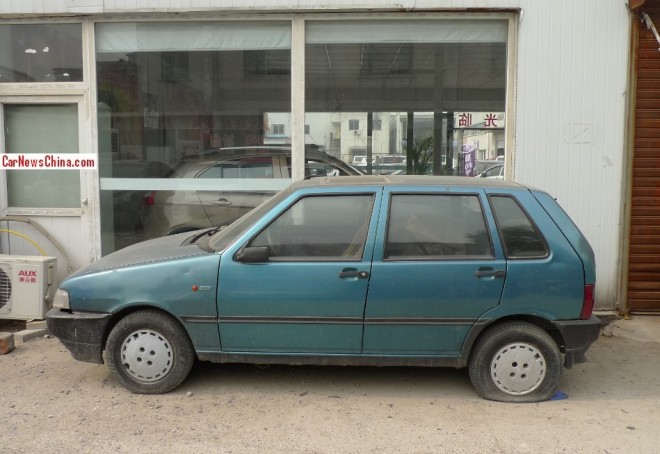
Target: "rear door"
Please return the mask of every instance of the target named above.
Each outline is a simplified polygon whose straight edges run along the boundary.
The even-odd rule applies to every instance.
[[[363,318],[371,265],[381,188],[364,186],[358,192],[337,188],[335,193],[327,194],[321,189],[310,189],[304,194],[286,202],[284,209],[271,214],[241,240],[222,254],[218,288],[219,328],[223,352],[299,353],[359,354],[362,348]],[[243,263],[236,260],[236,253],[244,246],[269,248],[270,258],[262,263]]]
[[[387,187],[384,194],[387,209],[381,212],[365,316],[364,354],[434,355],[453,356],[458,354],[471,327],[482,314],[499,304],[506,275],[506,265],[497,236],[493,234],[495,226],[483,190],[478,188],[468,188],[439,192],[437,188],[422,188],[413,192]]]

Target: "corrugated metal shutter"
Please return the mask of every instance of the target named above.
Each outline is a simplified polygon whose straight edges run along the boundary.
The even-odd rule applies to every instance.
[[[660,46],[653,33],[643,24],[639,23],[639,37],[637,55],[637,93],[633,171],[628,285],[628,307],[631,312],[660,312],[660,50]],[[660,2],[647,2],[641,10],[650,16],[656,27],[660,27]]]

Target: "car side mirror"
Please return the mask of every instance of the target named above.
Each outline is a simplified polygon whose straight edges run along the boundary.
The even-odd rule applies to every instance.
[[[262,247],[244,247],[237,253],[235,257],[237,261],[244,263],[259,263],[268,262],[269,258],[269,248],[264,246]]]

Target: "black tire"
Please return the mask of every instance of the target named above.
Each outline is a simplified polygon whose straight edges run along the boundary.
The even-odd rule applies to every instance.
[[[144,310],[129,314],[118,322],[109,334],[104,354],[106,363],[111,372],[116,376],[122,385],[134,393],[149,394],[166,393],[178,387],[188,375],[195,360],[195,351],[187,334],[178,322],[167,314],[153,310]]]
[[[557,345],[550,335],[535,325],[523,322],[513,322],[493,327],[484,333],[473,347],[469,363],[469,373],[473,386],[479,395],[487,400],[524,403],[546,401],[555,393],[562,370],[561,354]]]

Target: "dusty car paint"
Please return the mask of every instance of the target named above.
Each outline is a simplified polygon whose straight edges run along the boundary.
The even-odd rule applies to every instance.
[[[99,362],[108,336],[126,315],[152,308],[165,313],[183,328],[198,358],[219,362],[405,365],[465,367],[470,360],[473,346],[485,349],[483,337],[493,335],[493,328],[521,326],[523,344],[533,346],[539,329],[551,337],[563,354],[566,367],[584,360],[584,353],[597,336],[600,325],[586,299],[587,288],[595,283],[594,255],[585,238],[547,194],[512,183],[457,178],[377,176],[323,178],[295,184],[224,230],[186,233],[144,242],[107,256],[61,283],[61,289],[68,291],[70,307],[49,311],[48,324],[78,359]],[[322,201],[352,203],[358,200],[370,207],[364,214],[317,212],[328,224],[314,227],[320,248],[327,248],[324,238],[335,235],[344,216],[365,216],[360,232],[361,253],[335,256],[275,256],[275,249],[258,246],[261,239],[278,232],[275,224],[290,214],[294,220],[301,204],[317,205]],[[469,214],[465,228],[478,224],[478,233],[431,231],[435,237],[454,238],[453,251],[392,256],[385,248],[394,232],[393,207],[425,202],[446,202]],[[535,256],[517,257],[504,247],[503,230],[507,219],[498,219],[493,210],[494,197],[518,209],[543,242]],[[507,396],[506,385],[503,400],[533,399],[534,393]],[[84,325],[86,316],[96,329],[71,330]]]

